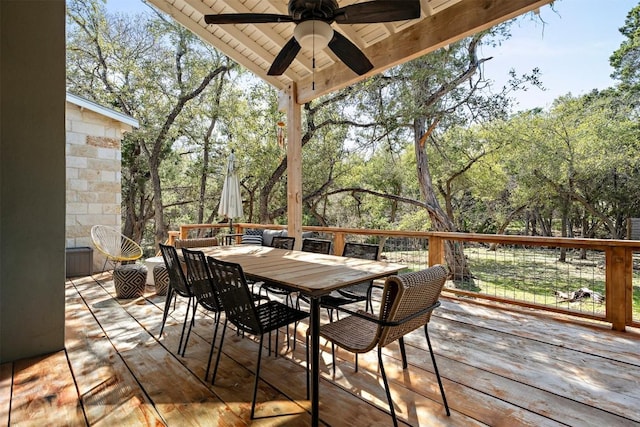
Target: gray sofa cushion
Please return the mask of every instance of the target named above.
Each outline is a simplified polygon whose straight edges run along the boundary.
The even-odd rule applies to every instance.
[[[274,237],[278,237],[282,236],[283,231],[286,232],[286,230],[278,230],[266,229],[263,231],[262,238],[262,244],[265,246],[271,246]]]
[[[302,233],[302,238],[311,238],[316,237],[316,233],[312,231],[307,231]],[[287,230],[283,230],[281,236],[284,237],[288,237],[288,233]]]

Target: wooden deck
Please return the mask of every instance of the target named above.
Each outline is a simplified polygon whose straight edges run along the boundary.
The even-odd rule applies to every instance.
[[[234,330],[228,331],[215,388],[203,380],[212,334],[212,319],[200,312],[184,358],[176,355],[184,305],[178,304],[160,340],[156,339],[162,317],[164,297],[156,296],[151,287],[142,300],[117,301],[109,273],[67,281],[66,349],[50,355],[0,365],[0,425],[109,425],[305,426],[310,424],[309,402],[305,400],[304,349],[304,325],[298,328],[296,351],[285,352],[284,334],[280,333],[280,357],[268,356],[265,350],[256,414],[259,419],[248,420],[258,344],[253,339],[237,337]],[[409,369],[402,373],[396,345],[385,350],[385,361],[399,418],[408,426],[530,425],[535,426],[567,425],[604,427],[640,425],[640,332],[632,329],[624,333],[614,332],[606,325],[570,323],[559,317],[537,316],[531,311],[509,311],[490,306],[444,298],[430,324],[430,333],[451,410],[451,418],[445,415],[423,334],[415,333],[406,339]],[[354,372],[352,355],[338,352],[337,375],[331,373],[331,352],[322,352],[321,424],[335,426],[387,426],[391,424],[382,382],[378,374],[376,351],[360,357],[360,371]]]

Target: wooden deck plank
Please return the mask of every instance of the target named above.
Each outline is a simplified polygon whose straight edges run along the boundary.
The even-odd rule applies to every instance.
[[[429,354],[423,350],[413,352],[411,346],[406,345],[409,368],[405,372],[401,368],[399,347],[394,343],[383,351],[385,355],[385,367],[398,415],[412,425],[425,426],[441,424],[450,425],[488,425],[498,425],[502,424],[540,426],[558,425],[559,424],[530,411],[518,404],[506,401],[497,396],[486,394],[472,387],[463,387],[455,379],[451,380],[443,373],[449,368],[446,358],[436,355],[452,416],[446,417],[439,390]],[[354,358],[352,354],[337,348],[336,375],[331,374],[331,349],[326,345],[323,350],[322,374],[327,380],[334,381],[367,401],[374,399],[381,408],[387,407],[386,397],[379,373],[376,350],[358,356],[359,371],[355,373]]]
[[[640,376],[640,368],[613,360],[604,361],[596,356],[579,352],[565,346],[558,346],[525,339],[519,336],[505,333],[499,334],[474,325],[466,325],[463,330],[457,322],[442,318],[432,330],[437,338],[437,350],[451,358],[524,384],[532,385],[565,398],[596,405],[603,410],[639,421],[637,408],[640,407],[640,391],[637,380]],[[455,338],[447,338],[447,331],[455,331]],[[483,357],[476,357],[481,353]]]
[[[437,315],[469,324],[475,324],[492,331],[514,334],[525,338],[559,346],[565,346],[567,342],[571,342],[574,350],[590,354],[594,354],[634,365],[640,365],[640,331],[630,327],[626,332],[612,331],[610,324],[586,320],[580,320],[560,314],[547,313],[540,315],[535,310],[524,308],[507,310],[501,309],[496,305],[490,306],[483,304],[465,304],[463,310],[461,305],[444,297],[442,307],[437,311]],[[531,321],[532,317],[540,316],[545,323],[545,329],[540,328],[540,322]],[[552,318],[558,321],[546,322]]]
[[[10,421],[10,425],[48,425],[52,420],[56,420],[56,424],[62,426],[81,426],[87,424],[82,410],[78,393],[67,360],[65,350],[38,357],[18,360],[14,364],[13,388]]]
[[[134,377],[130,372],[80,296],[74,286],[68,281],[66,293],[66,306],[67,312],[65,328],[65,341],[67,352],[85,410],[85,413],[90,425],[101,423],[112,425],[161,425],[165,423]],[[91,279],[88,285],[95,285]]]
[[[450,394],[449,390],[454,387],[453,392],[462,394],[453,396],[450,401],[461,402],[471,413],[460,407],[460,410],[490,425],[500,424],[517,419],[528,425],[562,424],[588,426],[620,426],[629,424],[629,420],[595,408],[591,406],[540,388],[539,383],[535,385],[526,384],[511,378],[499,375],[487,370],[477,368],[439,354],[437,341],[442,339],[434,333],[430,333],[441,375],[451,381],[451,386],[445,379],[445,390]],[[406,341],[407,358],[410,364],[409,371],[411,376],[405,385],[420,390],[429,390],[429,385],[420,382],[433,377],[431,362],[424,343],[424,348],[415,346],[414,338],[418,343],[425,340],[411,335]],[[545,418],[531,424],[532,418],[525,413],[537,414]],[[413,374],[416,365],[429,372],[422,375],[419,373]],[[468,402],[484,402],[482,407],[478,408],[476,404]],[[395,381],[403,381],[403,376],[396,376]],[[439,322],[435,315],[431,325]],[[431,387],[436,387],[433,380]],[[393,355],[398,358],[396,350]],[[394,364],[398,366],[399,360]]]
[[[0,364],[0,425],[9,425],[9,418],[11,403],[13,367],[13,363],[10,362],[6,363]]]
[[[123,305],[141,303],[136,300],[116,301],[100,286],[95,283],[87,285],[82,284],[77,287],[83,297],[92,308],[96,318],[129,369],[139,380],[145,392],[153,402],[156,409],[168,425],[245,425],[245,422],[234,414],[227,405],[216,396],[178,360],[176,356],[165,349],[126,311]],[[146,300],[140,301],[147,306]]]

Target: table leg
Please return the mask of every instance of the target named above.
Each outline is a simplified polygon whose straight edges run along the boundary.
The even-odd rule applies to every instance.
[[[310,391],[312,420],[311,425],[315,427],[319,426],[319,351],[320,347],[319,343],[320,313],[319,297],[310,297],[310,317],[311,353],[311,387]]]

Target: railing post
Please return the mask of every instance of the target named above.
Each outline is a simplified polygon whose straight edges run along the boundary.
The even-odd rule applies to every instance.
[[[179,233],[180,239],[187,239],[188,235],[188,230],[186,227],[180,226],[180,235]]]
[[[170,231],[169,230],[168,235],[167,245],[172,246],[174,246],[176,238],[180,236],[180,233],[177,231]]]
[[[440,237],[429,236],[428,241],[428,265],[431,266],[444,263],[444,239]]]
[[[631,296],[632,288],[632,277],[633,267],[632,250],[620,247],[610,247],[605,250],[606,264],[606,320],[612,323],[612,329],[619,331],[625,331],[626,324],[631,323],[632,317],[632,301]]]
[[[335,232],[334,234],[333,245],[333,250],[335,255],[341,256],[343,253],[345,241],[345,237],[344,233],[339,232]]]

